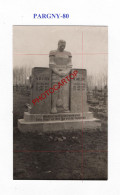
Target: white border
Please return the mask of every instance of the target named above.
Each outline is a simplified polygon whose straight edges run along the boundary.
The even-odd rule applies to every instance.
[[[32,195],[47,194],[51,195],[56,194],[67,194],[71,195],[76,194],[89,194],[96,195],[107,194],[111,195],[116,194],[120,194],[119,180],[120,168],[120,154],[119,150],[120,146],[120,127],[119,118],[120,98],[120,86],[119,88],[120,78],[119,74],[120,66],[119,42],[120,40],[120,24],[119,26],[120,11],[119,0],[86,0],[62,1],[64,0],[57,1],[53,0],[49,1],[44,1],[36,0],[32,1],[28,0],[18,0],[20,1],[12,0],[11,1],[5,0],[1,0],[0,3],[0,70],[0,104],[1,102],[0,117],[1,121],[0,125],[1,129],[0,136],[0,185],[0,194],[5,195],[22,195],[27,194]],[[12,25],[105,25],[109,27],[109,176],[108,181],[37,181],[13,181],[12,176],[12,158],[13,153],[12,148],[12,141],[13,139],[12,128],[12,61]],[[33,13],[70,13],[70,19],[62,20],[33,20]]]

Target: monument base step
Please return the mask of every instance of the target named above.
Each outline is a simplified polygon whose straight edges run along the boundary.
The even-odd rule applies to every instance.
[[[93,118],[91,119],[82,119],[78,120],[64,121],[50,121],[34,122],[27,122],[23,119],[19,119],[18,122],[18,129],[22,132],[24,133],[29,132],[35,133],[46,132],[51,132],[62,131],[66,131],[83,130],[89,130],[87,129],[93,130],[97,129],[101,127],[101,123],[99,119]]]
[[[27,122],[39,122],[48,121],[46,122],[51,121],[69,121],[85,119],[92,119],[93,117],[93,113],[91,112],[75,113],[65,113],[49,114],[32,114],[28,112],[24,112],[24,120]]]

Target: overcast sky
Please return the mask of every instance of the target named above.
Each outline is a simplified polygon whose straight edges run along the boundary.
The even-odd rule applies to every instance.
[[[73,26],[13,26],[13,67],[20,66],[25,66],[23,65],[34,67],[49,67],[49,51],[57,49],[58,40],[62,39],[66,41],[66,46],[65,50],[72,52],[72,58],[73,68],[82,68],[82,55],[77,55],[82,53],[82,32],[83,34],[83,68],[87,68],[88,74],[93,74],[97,75],[98,74],[107,73],[107,56],[108,48],[107,27]],[[17,55],[19,54],[33,54],[31,55]],[[39,55],[32,55],[34,54],[41,54]]]

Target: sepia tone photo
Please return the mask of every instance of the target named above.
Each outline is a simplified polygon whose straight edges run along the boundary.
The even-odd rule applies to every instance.
[[[16,180],[108,180],[108,160],[107,156],[108,144],[108,69],[108,28],[105,26],[29,26],[13,26],[13,179]]]

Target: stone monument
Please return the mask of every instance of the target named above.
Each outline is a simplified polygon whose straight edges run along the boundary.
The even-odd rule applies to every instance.
[[[28,112],[24,112],[24,119],[18,119],[18,127],[21,132],[37,132],[56,131],[82,129],[84,130],[90,128],[88,129],[94,128],[102,126],[101,125],[99,120],[94,118],[93,117],[92,113],[88,111],[87,98],[87,71],[84,69],[72,69],[72,56],[70,52],[64,50],[67,43],[63,40],[58,41],[58,50],[50,51],[49,58],[49,68],[34,67],[32,70],[32,74],[30,78],[31,88],[31,97],[30,104],[28,107]]]

